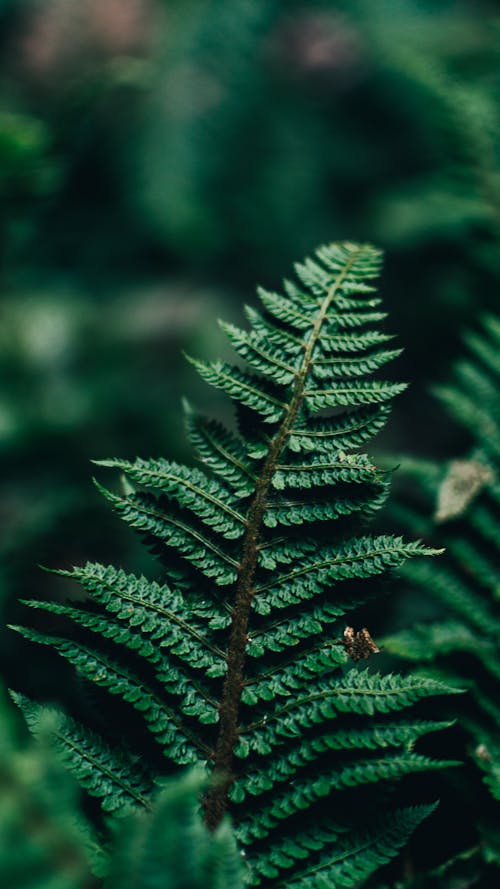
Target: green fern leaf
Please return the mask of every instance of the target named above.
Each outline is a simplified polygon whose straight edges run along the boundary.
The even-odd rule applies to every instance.
[[[387,363],[398,357],[403,350],[383,350],[375,352],[361,358],[351,358],[341,357],[317,359],[314,364],[313,369],[313,376],[319,380],[332,380],[363,376],[368,374],[374,372]]]
[[[87,598],[69,603],[25,603],[50,613],[73,638],[21,628],[27,639],[55,648],[84,677],[135,708],[165,758],[166,767],[198,762],[213,777],[203,800],[205,818],[215,837],[229,807],[246,854],[248,885],[276,888],[285,885],[353,885],[391,857],[429,809],[387,812],[384,792],[376,820],[354,824],[347,816],[354,793],[361,806],[374,786],[392,784],[403,776],[450,766],[418,752],[419,738],[446,725],[412,715],[413,705],[452,689],[429,678],[374,674],[347,666],[358,657],[345,634],[350,613],[379,591],[365,579],[384,575],[415,557],[437,554],[429,547],[388,534],[376,536],[356,533],[355,520],[370,518],[386,500],[390,479],[367,454],[353,453],[385,425],[392,399],[406,386],[376,376],[400,351],[382,347],[392,338],[378,327],[385,317],[372,283],[380,268],[380,253],[374,247],[347,242],[320,247],[315,256],[296,267],[297,280],[285,282],[284,295],[260,290],[261,312],[248,308],[249,331],[222,325],[247,369],[191,360],[204,380],[229,395],[237,407],[238,434],[186,407],[187,434],[203,469],[186,467],[163,459],[113,459],[98,462],[126,474],[132,484],[119,494],[99,488],[125,523],[138,531],[160,559],[168,581],[157,583],[99,564],[60,573],[82,584]],[[106,786],[120,809],[124,791],[109,784],[123,771],[121,751],[113,761],[107,778],[99,770],[108,757],[108,743],[80,733],[80,748],[70,755],[71,766],[90,791],[102,796]],[[161,815],[135,834],[141,844],[158,843]],[[66,738],[85,731],[67,721],[61,731]],[[372,643],[359,657],[378,651],[366,628],[357,635]],[[90,767],[85,761],[85,751],[94,744],[97,762]],[[332,811],[330,826],[322,827],[324,801]]]
[[[237,368],[218,362],[208,365],[194,359],[189,359],[204,380],[214,386],[221,389],[234,399],[249,408],[258,412],[266,422],[276,422],[281,418],[287,406],[273,392],[268,390],[262,378],[243,372]]]
[[[256,476],[247,454],[241,443],[221,425],[215,421],[207,419],[198,414],[185,402],[186,421],[188,436],[200,460],[241,498],[248,496],[255,490]]]
[[[118,751],[109,745],[94,732],[79,724],[61,711],[40,706],[21,695],[11,693],[12,698],[22,711],[29,727],[35,737],[46,738],[48,726],[55,749],[65,766],[88,793],[102,799],[103,810],[122,816],[137,808],[149,808],[154,785],[153,778],[137,759],[133,758],[124,751]]]
[[[271,379],[278,384],[290,384],[294,380],[295,370],[293,366],[272,354],[266,345],[266,341],[257,334],[253,333],[249,334],[231,325],[220,322],[221,326],[227,335],[236,351],[241,357],[251,365],[252,369]]]
[[[305,426],[300,426],[291,433],[289,439],[289,446],[292,451],[313,450],[319,453],[332,453],[356,448],[376,435],[383,427],[387,421],[390,409],[386,404],[374,407],[360,408],[347,413],[324,418],[311,418]]]
[[[119,469],[137,483],[160,491],[177,501],[179,505],[191,511],[210,527],[229,539],[237,538],[245,532],[245,517],[230,504],[238,502],[223,485],[207,476],[199,470],[181,466],[164,460],[137,460],[133,463],[122,460],[110,460],[94,461],[99,465]]]
[[[167,650],[197,670],[214,673],[217,666],[221,668],[219,675],[224,673],[225,662],[224,653],[217,645],[213,635],[196,615],[197,611],[204,615],[203,603],[192,603],[190,609],[180,591],[174,594],[170,588],[124,572],[113,567],[88,562],[83,568],[74,568],[69,571],[58,571],[53,573],[76,580],[105,610],[131,627],[140,627],[141,633],[152,638],[159,650]],[[217,616],[223,627],[225,622],[221,613]],[[50,603],[44,603],[46,610],[52,610]],[[211,621],[218,618],[211,609]]]
[[[409,808],[390,813],[378,824],[347,837],[343,832],[337,833],[334,828],[323,829],[328,838],[326,843],[321,835],[322,848],[328,850],[318,852],[318,840],[302,833],[291,843],[284,843],[283,851],[273,850],[274,854],[271,861],[272,876],[278,876],[281,870],[284,880],[277,883],[279,889],[321,889],[327,886],[333,889],[347,889],[361,885],[369,876],[390,860],[405,843],[419,824],[433,812],[435,805]],[[304,870],[300,870],[296,877],[289,881],[286,874],[291,865],[302,860],[301,853],[312,845],[316,854],[313,862]],[[257,866],[264,866],[259,860]],[[266,870],[269,875],[269,863]]]
[[[405,390],[407,384],[379,381],[375,383],[362,381],[356,383],[344,382],[331,388],[311,388],[305,390],[304,400],[308,408],[313,412],[327,408],[346,407],[384,402],[390,400]]]
[[[201,570],[206,577],[215,579],[216,584],[223,585],[235,582],[239,562],[222,548],[219,542],[208,536],[205,530],[201,530],[187,518],[171,509],[167,511],[166,504],[159,503],[157,499],[147,494],[137,494],[127,497],[119,497],[99,486],[105,497],[113,504],[115,509],[126,522],[139,531],[153,538],[163,545],[174,548],[189,562]]]
[[[179,765],[187,765],[198,761],[199,755],[205,749],[203,744],[188,727],[183,725],[180,716],[162,700],[154,691],[138,680],[128,668],[114,661],[104,654],[96,651],[81,643],[69,642],[62,638],[46,635],[26,628],[11,626],[27,639],[53,647],[63,657],[73,664],[80,675],[89,681],[108,690],[110,694],[119,696],[140,713],[150,731],[162,748],[166,756]]]
[[[195,769],[174,780],[169,780],[155,800],[149,812],[135,813],[121,822],[115,836],[106,885],[107,889],[152,889],[160,886],[164,889],[244,889],[244,876],[242,859],[237,849],[233,833],[226,820],[213,834],[208,831],[202,821],[198,801],[204,783],[199,772]]]
[[[468,693],[454,710],[462,730],[463,755],[476,765],[487,792],[474,779],[474,768],[460,786],[460,794],[467,799],[465,814],[477,807],[481,814],[480,823],[474,823],[464,815],[464,824],[477,843],[474,879],[488,885],[492,878],[489,865],[498,861],[491,839],[497,832],[499,789],[500,768],[498,686],[500,679],[500,651],[498,643],[500,627],[499,598],[500,487],[498,481],[500,469],[500,322],[489,315],[483,321],[483,330],[466,336],[467,354],[455,366],[452,382],[435,388],[435,393],[448,414],[466,430],[472,445],[469,453],[444,465],[420,460],[410,462],[408,476],[403,475],[405,503],[399,514],[409,531],[418,528],[441,542],[447,551],[438,564],[406,564],[401,571],[409,594],[424,604],[427,620],[394,633],[383,642],[390,653],[413,663],[422,675],[442,675],[448,683],[467,688]],[[435,875],[457,872],[457,880],[463,877],[463,866],[452,870],[452,862]],[[456,860],[466,860],[466,852]]]
[[[193,681],[170,659],[166,657],[158,646],[154,645],[150,638],[145,637],[144,628],[137,629],[133,627],[125,626],[119,622],[108,617],[58,603],[46,603],[23,599],[23,604],[63,616],[104,639],[111,640],[116,646],[129,649],[133,653],[139,655],[153,667],[156,677],[161,683],[166,693],[180,697],[178,707],[182,713],[195,717],[203,724],[217,723],[217,705],[199,683]]]

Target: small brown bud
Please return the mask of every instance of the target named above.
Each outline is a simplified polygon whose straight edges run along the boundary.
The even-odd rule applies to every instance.
[[[350,657],[355,661],[362,659],[367,659],[373,654],[379,653],[380,649],[373,640],[367,628],[362,629],[356,633],[353,627],[346,627],[343,636],[343,642],[346,653]]]

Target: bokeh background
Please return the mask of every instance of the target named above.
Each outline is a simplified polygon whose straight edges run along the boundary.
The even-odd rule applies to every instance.
[[[199,384],[182,351],[213,357],[226,348],[215,319],[241,320],[243,301],[253,301],[256,282],[275,288],[294,262],[327,239],[372,240],[387,251],[383,290],[392,329],[406,350],[394,373],[413,384],[398,403],[379,449],[438,457],[462,452],[462,442],[427,392],[431,383],[441,379],[460,350],[460,333],[484,311],[498,309],[500,214],[499,115],[500,8],[487,0],[323,0],[0,0],[0,193],[1,197],[0,390],[0,611],[2,624],[17,620],[19,597],[53,593],[54,581],[38,564],[64,567],[90,559],[119,562],[136,571],[146,566],[147,557],[111,514],[91,483],[93,457],[144,455],[187,456],[179,407],[182,394],[218,413],[227,409]],[[44,695],[51,686],[53,672],[38,651],[35,672],[30,666],[32,651],[7,630],[0,631],[0,669],[8,683]]]

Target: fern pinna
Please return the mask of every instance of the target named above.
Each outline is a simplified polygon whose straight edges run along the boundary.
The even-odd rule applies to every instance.
[[[320,248],[313,259],[296,266],[297,280],[285,282],[285,295],[259,290],[261,310],[248,309],[249,332],[224,324],[228,337],[251,371],[222,363],[193,362],[204,380],[228,394],[238,407],[238,435],[187,407],[188,436],[204,469],[181,466],[163,459],[105,460],[100,465],[116,468],[130,480],[122,495],[101,489],[122,519],[143,535],[164,564],[161,584],[95,563],[63,573],[82,583],[89,599],[74,604],[26,603],[75,623],[79,630],[70,638],[21,629],[27,638],[55,647],[83,676],[136,707],[172,767],[205,761],[214,778],[204,801],[206,822],[214,829],[229,807],[249,869],[249,884],[276,887],[353,886],[394,855],[430,807],[389,808],[386,790],[401,776],[446,765],[412,750],[421,735],[442,726],[405,713],[422,698],[448,691],[442,683],[420,678],[372,674],[352,664],[353,647],[341,642],[348,614],[377,589],[363,580],[398,567],[409,557],[433,552],[420,544],[389,535],[355,534],[356,528],[381,508],[388,491],[388,480],[358,448],[377,433],[387,420],[389,403],[405,386],[373,378],[376,372],[398,354],[376,326],[384,317],[370,282],[379,273],[380,255],[374,247],[343,243]],[[151,779],[129,754],[117,754],[105,741],[65,718],[57,737],[67,762],[90,792],[101,797],[107,810],[147,801]],[[372,788],[381,781],[386,791]]]
[[[500,801],[500,708],[498,699],[500,678],[500,573],[499,569],[500,543],[500,318],[486,316],[481,333],[469,333],[466,340],[468,354],[457,363],[453,382],[436,388],[436,394],[453,419],[461,425],[469,437],[471,448],[466,457],[441,464],[424,461],[406,462],[408,479],[401,502],[396,503],[396,516],[411,530],[438,540],[446,549],[445,555],[434,563],[406,565],[402,570],[410,594],[433,609],[432,617],[387,638],[384,643],[390,652],[420,665],[420,670],[470,689],[460,702],[460,725],[467,735],[467,752],[478,767],[492,797]],[[471,815],[473,802],[482,821],[482,848],[487,860],[500,864],[500,849],[485,821],[488,810],[492,820],[498,821],[498,812],[478,792],[478,787],[471,786],[467,795],[468,811]]]

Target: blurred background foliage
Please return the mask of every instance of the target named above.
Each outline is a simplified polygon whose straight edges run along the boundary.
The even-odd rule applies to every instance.
[[[195,770],[185,771],[175,779],[162,782],[148,810],[131,810],[107,824],[107,841],[103,845],[104,827],[97,828],[85,807],[80,788],[54,754],[53,733],[57,725],[56,713],[47,708],[43,714],[36,741],[25,738],[15,717],[15,710],[9,709],[4,688],[0,687],[0,885],[6,889],[100,889],[190,889],[243,889],[243,869],[229,823],[225,820],[215,833],[210,833],[202,821],[198,798],[204,787],[202,774]]]
[[[252,301],[255,283],[277,287],[293,261],[328,239],[372,240],[388,251],[383,291],[393,330],[406,351],[395,372],[413,384],[399,402],[380,448],[438,456],[461,451],[445,416],[425,394],[428,384],[440,378],[459,349],[460,333],[482,311],[498,308],[500,212],[499,111],[500,9],[488,0],[314,0],[310,2],[263,0],[0,0],[0,192],[1,284],[0,307],[0,448],[4,464],[0,480],[0,612],[15,623],[18,596],[53,592],[55,582],[36,567],[38,563],[63,567],[92,558],[144,569],[148,558],[109,512],[90,482],[92,457],[166,454],[186,456],[179,406],[182,393],[204,408],[209,397],[182,358],[182,350],[212,356],[225,350],[215,319],[241,320],[243,300]],[[11,685],[49,694],[52,670],[30,669],[19,641],[2,631],[1,667]]]

